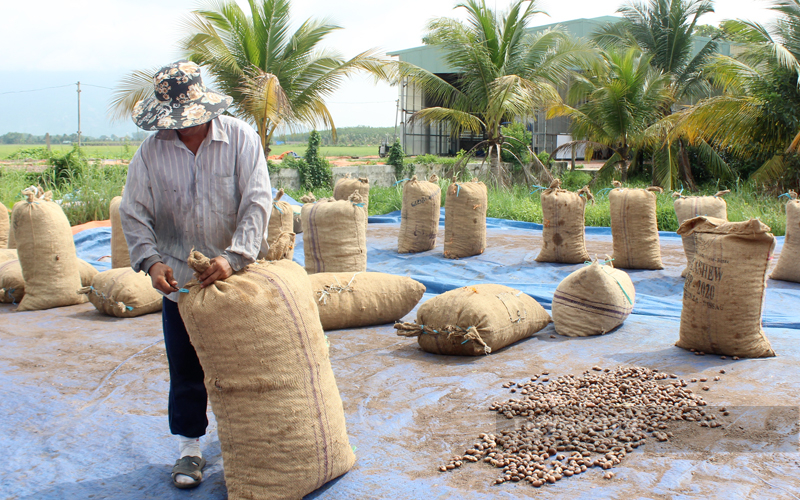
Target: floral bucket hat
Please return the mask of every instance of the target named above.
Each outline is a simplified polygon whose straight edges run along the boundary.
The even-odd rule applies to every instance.
[[[200,68],[196,63],[185,60],[180,60],[162,68],[153,76],[154,86],[154,95],[136,103],[132,117],[137,126],[145,130],[181,129],[203,124],[222,114],[232,104],[233,98],[210,90],[204,86],[200,73]]]

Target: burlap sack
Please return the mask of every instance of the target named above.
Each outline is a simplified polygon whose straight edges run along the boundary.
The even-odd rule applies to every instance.
[[[318,273],[309,276],[316,299],[323,330],[333,330],[391,323],[402,318],[414,308],[422,297],[426,289],[424,285],[410,278],[381,273],[366,272],[362,273]]]
[[[619,187],[612,190],[609,194],[614,263],[616,268],[631,269],[663,269],[660,247],[656,210],[656,195],[653,190],[664,191],[656,187],[646,189],[628,189]],[[621,186],[616,181],[615,186]]]
[[[49,191],[39,198],[35,189],[29,188],[22,192],[28,199],[16,205],[13,212],[14,232],[25,283],[25,295],[20,303],[18,310],[22,311],[46,309],[83,303],[87,301],[86,296],[78,293],[81,286],[80,271],[70,224],[60,206],[51,200],[52,195]]]
[[[300,234],[303,232],[302,223],[302,206],[292,205],[293,217],[293,232],[296,234]]]
[[[459,288],[440,295],[426,302],[418,309],[416,323],[397,323],[398,336],[417,337],[420,347],[425,351],[437,354],[462,355],[477,355],[488,354],[520,340],[531,336],[552,322],[549,314],[531,297],[519,291],[502,285],[482,284]]]
[[[488,197],[486,185],[474,178],[472,182],[455,182],[447,188],[445,203],[445,228],[444,257],[453,259],[467,257],[484,253],[486,245],[486,216],[488,204]]]
[[[438,176],[432,175],[429,181],[418,181],[416,175],[404,184],[401,215],[401,223],[398,241],[398,253],[416,253],[430,250],[435,247],[439,227],[441,200],[441,189],[438,183]]]
[[[365,207],[368,207],[369,203],[369,196],[370,186],[368,178],[351,178],[349,173],[346,176],[337,180],[334,187],[333,198],[338,201],[345,200],[343,201],[349,200],[350,196],[355,192],[358,192]]]
[[[280,200],[284,194],[284,190],[280,189],[274,199],[272,205],[271,215],[269,219],[267,241],[271,249],[266,258],[269,260],[276,260],[281,258],[292,259],[294,251],[294,224],[292,207],[288,202]],[[281,242],[273,252],[272,247],[278,243],[280,238]]]
[[[714,196],[690,197],[684,197],[677,193],[672,195],[676,198],[674,202],[674,207],[679,226],[686,220],[700,216],[704,216],[727,220],[727,205],[722,197],[731,191],[727,190],[718,192]],[[681,276],[685,277],[694,255],[696,246],[696,235],[692,234],[687,236],[682,237],[683,246],[687,261],[687,267],[682,272]]]
[[[627,273],[613,268],[611,261],[596,261],[568,275],[558,286],[554,294],[552,305],[552,315],[555,328],[558,334],[571,337],[581,337],[605,334],[621,325],[632,312],[635,301],[635,289]]]
[[[4,249],[8,247],[9,230],[10,226],[9,219],[9,213],[7,208],[4,204],[0,203],[0,249]]]
[[[304,232],[304,244],[305,268],[309,274],[321,272],[361,272],[366,271],[367,254],[365,221],[367,213],[358,193],[353,193],[348,201],[337,201],[330,199],[324,199],[312,204],[305,204],[302,209],[302,216]]]
[[[0,303],[9,303],[18,304],[22,299],[25,293],[25,284],[20,263],[18,259],[14,259],[0,263]]]
[[[79,272],[81,279],[81,287],[91,286],[93,278],[100,272],[96,268],[89,263],[81,259],[78,259],[78,264]]]
[[[680,326],[680,338],[676,345],[683,348],[708,353],[744,357],[767,357],[775,355],[762,329],[761,318],[766,285],[766,273],[775,245],[775,239],[768,226],[755,219],[744,222],[728,222],[724,220],[705,217],[697,217],[686,221],[679,227],[678,234],[687,235],[694,233],[698,236],[696,251],[684,283],[683,304]]]
[[[18,258],[16,249],[8,249],[2,248],[0,251],[0,263],[10,260],[17,260]]]
[[[551,186],[541,194],[541,202],[543,215],[542,248],[536,259],[537,262],[551,262],[575,264],[589,261],[589,256],[585,246],[585,207],[587,198],[595,201],[587,185],[577,193],[560,188],[561,180],[556,178]]]
[[[87,294],[89,300],[99,312],[112,316],[127,318],[161,311],[163,299],[162,295],[152,287],[152,280],[143,272],[136,272],[130,268],[118,268],[99,273],[95,276],[90,285],[81,289],[81,293]]]
[[[795,282],[800,282],[800,201],[796,192],[790,191],[791,200],[786,204],[786,232],[784,242],[777,265],[773,270],[770,276],[771,279]]]
[[[9,217],[9,224],[8,241],[6,245],[7,249],[17,249],[16,240],[14,234],[13,209]],[[23,201],[19,201],[14,204],[14,209],[19,205],[23,203]]]
[[[131,268],[129,251],[121,223],[119,208],[122,200],[122,196],[117,196],[112,199],[109,207],[111,227],[111,248],[112,268]]]
[[[228,498],[254,500],[302,497],[349,470],[356,459],[347,436],[343,408],[332,370],[328,350],[308,276],[300,266],[288,260],[252,264],[225,280],[202,289],[194,279],[185,286],[188,292],[180,294],[179,309],[204,371],[209,398],[217,419]],[[188,263],[198,273],[208,268],[208,259],[194,251]]]

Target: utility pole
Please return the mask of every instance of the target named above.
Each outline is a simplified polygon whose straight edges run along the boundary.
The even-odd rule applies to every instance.
[[[77,92],[78,100],[77,98],[78,108],[78,132],[77,130],[78,138],[78,147],[81,148],[81,114],[80,97],[81,93],[80,84],[80,80],[77,83]]]

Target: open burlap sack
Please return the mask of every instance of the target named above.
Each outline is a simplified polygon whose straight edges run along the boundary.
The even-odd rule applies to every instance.
[[[771,273],[770,278],[776,280],[780,280],[794,282],[800,282],[800,201],[796,192],[790,191],[790,200],[786,206],[786,232],[783,246],[776,266]]]
[[[568,275],[558,286],[554,294],[552,305],[552,315],[556,332],[561,335],[573,337],[581,337],[605,334],[621,325],[632,312],[635,301],[635,289],[627,273],[613,268],[611,260],[602,261],[595,259],[592,263]]]
[[[321,272],[361,272],[366,271],[367,256],[365,220],[368,214],[363,204],[360,195],[356,192],[346,201],[336,201],[332,199],[324,199],[312,204],[305,204],[302,209],[304,237],[305,268],[309,274]]]
[[[445,228],[444,257],[454,259],[482,254],[486,247],[486,216],[488,205],[488,199],[487,188],[483,182],[474,179],[470,182],[455,182],[449,186],[446,192],[445,207]]]
[[[341,201],[347,201],[354,192],[358,192],[365,207],[369,206],[369,196],[370,186],[368,178],[351,178],[350,174],[346,174],[346,176],[337,180],[334,187],[333,194],[334,200]]]
[[[679,227],[678,234],[687,235],[694,233],[698,236],[696,251],[685,280],[680,328],[680,338],[676,345],[685,349],[693,349],[700,352],[743,357],[767,357],[775,355],[762,329],[761,318],[766,286],[766,273],[775,245],[775,239],[768,226],[755,219],[744,222],[732,222],[706,217],[697,217],[686,221]]]
[[[7,208],[4,204],[0,203],[0,249],[6,249],[8,246],[9,231],[10,227],[9,216],[9,212]]]
[[[300,498],[348,471],[354,463],[355,457],[347,436],[342,403],[331,366],[328,349],[308,275],[297,263],[287,260],[252,264],[228,278],[202,289],[196,279],[185,285],[189,292],[180,294],[179,309],[204,371],[206,386],[213,411],[217,418],[228,498],[232,500]],[[189,259],[189,266],[199,273],[208,268],[209,259],[194,251]]]
[[[281,200],[284,194],[284,190],[280,189],[274,199],[272,205],[272,209],[268,225],[267,243],[269,244],[270,250],[265,258],[269,260],[276,260],[281,258],[292,259],[294,251],[294,214],[292,210],[292,206],[287,202]],[[277,247],[273,250],[273,246]]]
[[[541,193],[541,202],[543,215],[542,248],[536,259],[537,262],[582,263],[589,260],[589,255],[585,246],[585,206],[588,198],[595,201],[587,185],[576,193],[560,188],[561,180],[556,178],[549,188]]]
[[[91,286],[93,278],[100,272],[96,268],[89,263],[81,259],[78,259],[78,264],[79,272],[81,279],[81,287]]]
[[[354,273],[317,273],[309,276],[317,302],[320,320],[325,331],[391,323],[400,319],[411,311],[422,297],[426,289],[424,285],[408,277],[372,272]]]
[[[22,311],[46,309],[83,303],[87,300],[86,296],[78,293],[81,286],[80,269],[69,222],[60,206],[51,200],[52,194],[48,192],[39,197],[36,188],[29,188],[22,192],[28,199],[16,205],[13,212],[14,230],[19,257],[25,281],[25,295],[20,303],[18,310]]]
[[[112,268],[131,268],[129,251],[121,223],[119,208],[122,200],[122,196],[117,196],[111,200],[109,208],[111,227],[111,248]]]
[[[404,184],[401,214],[401,224],[398,239],[398,253],[416,253],[430,250],[435,247],[439,227],[441,200],[441,189],[438,183],[438,176],[432,175],[429,181],[419,181],[416,175]]]
[[[519,291],[502,285],[482,284],[451,290],[426,302],[418,309],[416,323],[397,323],[398,336],[417,337],[420,347],[427,352],[452,355],[478,355],[489,354],[513,343],[531,336],[551,323],[551,317],[533,298]]]
[[[0,262],[0,303],[9,303],[18,304],[22,299],[25,293],[25,284],[20,263],[18,259],[14,259],[3,262]]]
[[[87,294],[89,300],[99,312],[112,316],[127,318],[161,311],[163,299],[162,295],[152,287],[152,280],[143,272],[136,272],[131,268],[119,268],[98,273],[93,279],[90,285],[81,289],[81,293]]]
[[[616,188],[609,193],[614,264],[616,268],[631,269],[648,269],[652,270],[663,269],[660,247],[656,210],[656,195],[654,191],[662,192],[661,187],[653,187],[645,189],[632,189],[622,188],[620,184],[615,181]]]
[[[18,258],[17,249],[8,249],[2,248],[0,251],[0,263],[10,260],[17,260]]]
[[[8,239],[6,247],[8,249],[17,249],[16,240],[14,234],[13,209],[9,217],[9,224]],[[25,202],[19,201],[14,204],[14,209],[19,205]]]
[[[714,196],[698,196],[684,197],[677,193],[672,194],[676,198],[674,202],[674,207],[679,226],[686,220],[700,216],[705,216],[725,220],[727,220],[727,205],[722,196],[729,193],[729,190],[717,192]],[[681,276],[685,277],[694,255],[696,246],[696,235],[693,234],[682,237],[683,246],[687,261],[687,267],[682,272]]]

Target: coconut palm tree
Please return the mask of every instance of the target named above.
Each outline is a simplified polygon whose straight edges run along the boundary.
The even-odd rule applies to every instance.
[[[335,138],[335,124],[324,101],[350,76],[357,72],[368,72],[378,79],[389,80],[392,72],[392,61],[381,56],[374,50],[365,51],[346,61],[339,53],[319,47],[324,38],[340,28],[325,21],[308,18],[293,33],[290,28],[290,0],[249,0],[249,14],[233,0],[218,2],[208,8],[193,11],[187,22],[187,35],[180,45],[186,57],[202,66],[212,76],[216,89],[234,98],[231,112],[255,125],[267,155],[274,132],[280,127],[292,128],[301,125],[313,127],[331,127]],[[151,72],[137,71],[120,83],[111,106],[116,117],[128,116],[135,103],[152,92]]]

